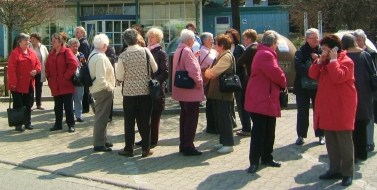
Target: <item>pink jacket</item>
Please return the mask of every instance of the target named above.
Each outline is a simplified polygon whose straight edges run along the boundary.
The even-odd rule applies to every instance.
[[[180,43],[175,52],[173,60],[172,81],[173,81],[172,88],[172,97],[174,100],[188,102],[199,102],[205,100],[204,94],[203,83],[200,66],[197,59],[193,53],[190,47],[183,43]],[[184,70],[188,71],[189,75],[195,82],[195,88],[191,89],[178,88],[174,86],[175,73],[177,69],[180,70]],[[181,55],[181,60],[180,58],[179,68],[177,68],[178,61],[180,56]]]
[[[245,109],[246,111],[265,115],[275,117],[281,117],[280,103],[279,98],[281,88],[286,88],[286,78],[282,70],[278,65],[277,59],[277,55],[275,51],[269,47],[262,44],[259,44],[254,58],[252,64],[251,74],[247,85],[245,97]]]
[[[314,127],[315,129],[319,128],[325,130],[337,131],[350,130],[354,130],[354,125],[357,102],[357,94],[354,83],[354,62],[346,55],[346,51],[342,51],[339,55],[337,61],[329,63],[316,64],[317,60],[312,64],[309,70],[309,76],[314,79],[318,80],[318,86],[315,104],[314,119]]]

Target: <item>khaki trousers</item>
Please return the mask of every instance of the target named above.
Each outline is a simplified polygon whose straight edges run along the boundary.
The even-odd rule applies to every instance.
[[[94,143],[93,141],[94,146],[105,146],[105,144],[107,140],[107,125],[111,109],[113,98],[113,94],[111,91],[104,90],[97,92],[92,94],[92,95],[95,100],[95,111],[96,109],[94,127],[93,131]]]

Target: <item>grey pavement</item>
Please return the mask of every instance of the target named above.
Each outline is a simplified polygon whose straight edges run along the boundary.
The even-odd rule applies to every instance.
[[[200,114],[195,144],[199,150],[204,152],[202,156],[194,157],[186,157],[178,153],[179,137],[179,114],[164,114],[161,119],[160,140],[151,157],[141,158],[141,150],[137,147],[134,158],[128,158],[117,155],[117,151],[123,148],[124,144],[123,117],[114,117],[108,128],[109,141],[114,143],[113,151],[108,153],[97,153],[92,150],[92,139],[94,116],[92,112],[83,115],[84,123],[77,123],[76,133],[68,133],[66,124],[61,132],[50,132],[49,128],[54,124],[53,101],[44,101],[43,106],[46,110],[32,112],[32,122],[36,129],[19,133],[7,126],[6,109],[8,104],[4,102],[0,103],[0,162],[24,168],[51,173],[57,178],[66,176],[96,182],[95,187],[109,189],[123,187],[139,189],[280,189],[344,189],[337,180],[319,181],[317,177],[328,169],[326,147],[317,144],[318,140],[310,128],[305,144],[297,147],[294,143],[296,139],[296,109],[282,110],[282,117],[277,119],[276,136],[273,155],[276,160],[282,162],[282,168],[261,167],[259,171],[253,175],[247,173],[250,138],[234,136],[236,144],[232,153],[224,155],[217,154],[213,149],[213,145],[218,144],[218,135],[214,135],[203,132],[206,126],[205,113]],[[353,185],[346,189],[377,189],[377,161],[376,152],[371,152],[368,160],[356,165],[355,179]],[[115,108],[120,110],[121,100],[115,92]],[[167,108],[173,110],[178,106],[173,100]],[[240,123],[237,119],[238,126],[235,130],[240,129]],[[136,141],[140,140],[140,136],[136,134]],[[101,187],[108,184],[115,186]]]

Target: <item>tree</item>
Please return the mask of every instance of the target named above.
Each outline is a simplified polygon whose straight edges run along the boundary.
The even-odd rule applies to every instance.
[[[240,0],[231,0],[232,17],[233,27],[235,29],[239,32],[240,32],[240,10],[239,6],[240,4]]]
[[[4,24],[7,28],[8,34],[8,47],[9,53],[12,48],[13,32],[25,32],[32,28],[41,24],[47,21],[51,21],[55,11],[59,7],[64,7],[65,0],[0,0],[0,23]]]

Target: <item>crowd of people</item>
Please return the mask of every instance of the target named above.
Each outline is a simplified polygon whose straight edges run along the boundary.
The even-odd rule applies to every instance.
[[[93,151],[107,152],[112,151],[113,144],[107,140],[107,125],[112,119],[114,89],[117,84],[122,86],[124,120],[124,148],[117,152],[120,156],[134,157],[134,146],[142,146],[142,157],[147,157],[153,154],[152,149],[158,145],[161,112],[165,109],[166,81],[170,72],[174,82],[177,72],[184,71],[193,83],[192,87],[183,87],[172,84],[172,98],[178,101],[181,109],[179,123],[179,152],[186,156],[199,156],[203,154],[194,144],[201,103],[206,100],[206,133],[219,134],[219,143],[213,147],[220,154],[232,153],[235,144],[233,130],[236,126],[235,101],[242,127],[234,134],[244,137],[250,137],[249,166],[248,173],[257,173],[260,164],[272,167],[280,167],[281,163],[274,160],[272,155],[275,138],[276,118],[281,116],[281,108],[279,100],[280,92],[287,89],[287,81],[283,70],[279,67],[277,54],[280,36],[275,30],[264,31],[258,44],[257,33],[254,29],[246,29],[241,36],[237,30],[229,29],[223,34],[215,36],[207,31],[198,36],[195,25],[190,23],[180,33],[180,40],[172,61],[172,70],[168,72],[168,57],[161,45],[163,41],[163,31],[154,27],[148,30],[145,37],[139,27],[131,28],[124,31],[123,38],[125,46],[117,59],[113,47],[109,46],[109,38],[104,34],[94,35],[92,46],[87,42],[85,29],[80,26],[75,29],[75,37],[68,40],[64,32],[51,35],[51,52],[41,42],[41,36],[36,33],[29,35],[21,33],[15,39],[14,48],[9,57],[8,64],[8,88],[13,96],[13,108],[26,107],[25,112],[24,125],[16,126],[15,131],[32,130],[31,115],[35,92],[36,109],[43,110],[41,99],[42,84],[47,80],[54,102],[55,122],[50,131],[63,130],[63,111],[69,133],[75,132],[75,122],[85,122],[82,116],[91,106],[95,115],[93,134]],[[340,38],[333,33],[320,39],[318,29],[310,28],[305,32],[305,44],[295,52],[294,66],[296,73],[293,92],[296,96],[297,110],[297,139],[295,144],[301,147],[305,142],[309,126],[310,102],[313,109],[313,129],[320,145],[326,145],[329,157],[329,170],[318,178],[322,179],[342,179],[342,185],[347,186],[352,184],[354,164],[367,159],[367,151],[374,151],[373,126],[377,118],[377,101],[369,80],[369,76],[376,64],[376,52],[365,44],[366,36],[361,28]],[[225,91],[220,88],[222,76],[230,74],[236,75],[242,87],[240,91]],[[92,85],[73,85],[72,78],[81,71],[80,67],[88,67]],[[160,83],[161,96],[155,99],[150,96],[149,83],[153,78]],[[135,124],[140,134],[141,141],[135,142]]]

